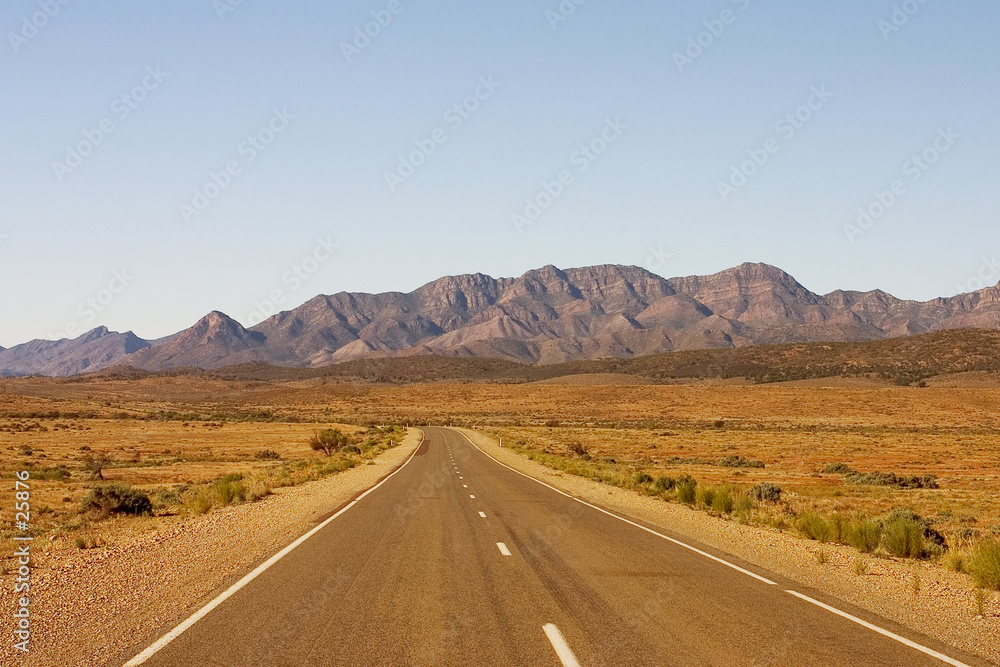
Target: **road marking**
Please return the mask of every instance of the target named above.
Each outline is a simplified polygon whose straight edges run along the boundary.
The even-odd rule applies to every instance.
[[[556,625],[550,623],[543,626],[543,630],[548,638],[561,662],[564,667],[580,667],[579,663],[571,650],[567,644],[562,634]]]
[[[467,441],[482,453],[498,464],[522,476],[532,480],[564,496],[598,511],[636,527],[742,573],[769,585],[777,585],[776,583],[727,561],[670,537],[576,497],[531,476],[521,472],[501,462],[483,450],[462,432]],[[826,610],[855,622],[873,631],[893,639],[901,643],[956,667],[970,667],[966,664],[858,618],[792,590],[785,590],[790,594],[812,603]]]
[[[463,485],[464,488],[468,488],[468,485],[464,484]]]
[[[470,494],[470,499],[475,499],[475,495]]]
[[[499,461],[473,443],[466,435],[467,440],[482,453],[500,465],[522,476],[532,480],[568,498],[640,529],[726,566],[769,585],[777,585],[776,583],[766,578],[697,548],[663,534],[583,500],[575,497],[557,488],[517,470]]]
[[[123,667],[135,667],[142,664],[174,640],[198,621],[224,602],[293,550],[351,508],[368,495],[375,491],[412,461],[426,437],[421,430],[421,440],[405,463],[390,474],[377,484],[360,495],[339,511],[284,548],[223,592],[165,635],[123,665]]]
[[[969,667],[968,665],[889,631],[805,595],[792,590],[786,590],[785,592],[853,622],[873,631],[946,663],[958,667]]]
[[[486,518],[486,516],[485,512],[481,511],[480,510],[479,514],[482,518]]]
[[[506,556],[510,556],[512,555],[510,551],[506,545],[502,542],[498,542],[497,545],[502,555]]]

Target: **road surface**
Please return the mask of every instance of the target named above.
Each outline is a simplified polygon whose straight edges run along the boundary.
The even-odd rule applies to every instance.
[[[650,530],[568,497],[489,458],[456,430],[426,427],[424,442],[402,468],[291,548],[285,550],[167,635],[168,627],[130,654],[127,664],[166,667],[353,665],[665,666],[670,665],[977,665],[986,663],[855,608],[657,528]]]

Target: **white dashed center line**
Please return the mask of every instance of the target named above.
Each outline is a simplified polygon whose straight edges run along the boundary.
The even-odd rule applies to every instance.
[[[486,518],[486,516],[485,512],[481,511],[480,510],[479,514],[482,518]]]
[[[561,662],[564,667],[579,667],[579,663],[568,646],[563,636],[557,627],[550,623],[543,626],[543,630],[553,646]]]
[[[502,542],[497,542],[497,546],[502,555],[506,556],[510,556],[512,555],[510,551],[506,545]]]

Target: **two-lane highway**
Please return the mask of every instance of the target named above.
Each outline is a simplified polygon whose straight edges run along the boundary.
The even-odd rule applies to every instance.
[[[562,494],[491,459],[456,430],[427,427],[424,442],[401,469],[304,540],[273,559],[184,624],[145,648],[126,664],[158,666],[341,665],[899,665],[984,664],[930,640],[816,595],[787,581],[656,530],[649,529]]]

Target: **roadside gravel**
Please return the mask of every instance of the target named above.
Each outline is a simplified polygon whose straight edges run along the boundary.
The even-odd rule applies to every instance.
[[[302,486],[278,489],[261,501],[222,508],[202,516],[179,520],[141,534],[122,536],[104,548],[87,550],[54,549],[36,555],[31,576],[32,633],[28,655],[13,648],[12,604],[6,591],[13,591],[13,573],[0,577],[5,592],[0,632],[4,638],[0,653],[0,664],[46,667],[89,667],[124,662],[142,642],[163,634],[265,559],[313,527],[318,521],[403,463],[419,444],[421,432],[411,428],[400,445],[379,455],[372,465],[362,465]]]
[[[864,557],[869,571],[862,575],[855,574],[855,563],[859,553],[850,547],[806,540],[768,527],[745,525],[686,507],[554,470],[497,445],[496,440],[482,433],[467,429],[459,429],[485,451],[498,460],[576,497],[697,541],[820,592],[841,600],[1000,665],[1000,601],[994,593],[985,618],[978,616],[969,577],[949,571],[938,565],[890,558]],[[817,554],[824,551],[828,562],[820,564]],[[914,586],[915,573],[919,582],[918,588]]]

